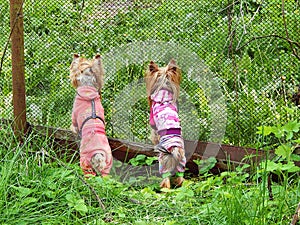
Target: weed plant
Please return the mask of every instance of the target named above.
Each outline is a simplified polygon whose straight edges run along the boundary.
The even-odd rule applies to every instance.
[[[70,154],[70,149],[56,148],[53,139],[34,134],[29,134],[21,145],[15,138],[12,129],[1,124],[0,135],[1,140],[0,147],[1,164],[0,171],[0,224],[127,224],[146,225],[159,224],[163,225],[176,224],[246,224],[259,224],[263,225],[276,224],[286,224],[290,222],[299,201],[300,191],[299,168],[290,165],[291,161],[286,162],[282,160],[283,152],[278,149],[275,160],[270,158],[258,165],[254,172],[250,172],[248,164],[240,165],[235,169],[222,172],[218,175],[211,174],[209,170],[217,161],[210,159],[208,169],[202,169],[200,176],[188,178],[182,187],[175,189],[167,190],[159,188],[160,178],[145,173],[139,176],[134,174],[128,166],[115,160],[111,176],[106,178],[94,177],[84,180],[78,164],[78,153]],[[299,122],[280,127],[286,144],[298,142],[295,136],[300,126]],[[133,167],[142,167],[143,161],[148,165],[155,162],[155,158],[139,157],[132,161]],[[278,180],[272,180],[271,187],[268,183],[268,177],[271,173],[279,176]],[[265,139],[272,134],[275,128],[265,127]],[[286,139],[284,135],[292,133],[294,137]],[[60,151],[65,152],[65,155],[56,155]],[[292,149],[288,154],[288,158],[293,155]],[[72,157],[66,157],[67,152]],[[280,168],[279,163],[284,163]],[[100,205],[104,205],[105,209]]]

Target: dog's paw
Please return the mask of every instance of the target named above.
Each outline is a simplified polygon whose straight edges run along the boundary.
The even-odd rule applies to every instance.
[[[100,175],[106,166],[106,162],[105,157],[103,154],[99,153],[96,154],[92,157],[91,162],[93,168],[96,172],[96,173]]]
[[[172,181],[174,182],[172,182],[175,187],[181,187],[185,179],[182,177],[177,177]]]
[[[170,189],[171,188],[170,179],[171,178],[168,177],[164,178],[160,184],[161,189],[162,188],[165,188]]]

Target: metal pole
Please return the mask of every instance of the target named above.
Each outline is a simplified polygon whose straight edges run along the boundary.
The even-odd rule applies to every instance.
[[[24,135],[27,130],[26,123],[26,118],[25,81],[25,73],[24,50],[24,40],[23,17],[23,0],[10,0],[10,16],[11,38],[12,63],[13,103],[14,113],[14,131],[19,140],[22,140]]]

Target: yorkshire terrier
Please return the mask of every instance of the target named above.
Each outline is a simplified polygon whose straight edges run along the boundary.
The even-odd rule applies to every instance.
[[[100,55],[96,55],[92,60],[85,59],[76,54],[74,54],[70,69],[70,77],[72,86],[76,89],[76,94],[73,106],[72,115],[72,123],[70,129],[80,137],[80,165],[85,176],[94,175],[104,176],[108,175],[112,166],[112,153],[105,130],[104,110],[101,101],[101,94],[100,94],[103,84],[103,80],[104,72]]]
[[[171,188],[171,177],[175,176],[174,183],[175,186],[181,186],[184,180],[184,175],[186,160],[184,146],[184,142],[181,133],[181,129],[180,120],[178,116],[178,109],[177,105],[181,79],[181,71],[173,58],[166,67],[160,67],[152,61],[150,63],[145,77],[148,100],[150,107],[150,118],[149,123],[152,128],[151,136],[151,140],[155,146],[155,150],[159,151],[159,171],[162,175],[163,179],[160,185],[161,188]]]

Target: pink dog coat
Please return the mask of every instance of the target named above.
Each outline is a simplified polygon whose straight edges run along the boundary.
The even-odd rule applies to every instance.
[[[150,120],[149,122],[151,126],[160,136],[160,141],[159,146],[161,146],[165,149],[170,152],[172,147],[179,147],[184,149],[184,142],[181,135],[181,130],[180,121],[178,116],[177,107],[176,103],[173,102],[173,95],[169,90],[162,89],[155,93],[150,96],[152,103],[150,113]],[[185,168],[186,161],[185,156],[179,163],[177,167],[177,172],[184,172]],[[160,164],[159,169],[160,173],[172,172],[165,168]],[[163,154],[167,153],[160,153],[159,160]]]
[[[96,88],[88,86],[77,87],[77,94],[74,102],[72,114],[72,125],[82,131],[81,135],[80,150],[80,165],[85,174],[90,174],[97,175],[93,170],[91,163],[91,159],[95,154],[99,153],[103,154],[106,160],[106,166],[102,172],[102,176],[108,175],[112,166],[112,155],[110,145],[109,145],[105,130],[104,117],[104,111],[103,107],[101,103],[99,94]],[[94,100],[95,106],[95,111],[96,115],[103,119],[103,121],[97,118],[89,119],[85,122],[86,118],[92,116],[92,100]],[[84,126],[82,128],[83,122]]]

